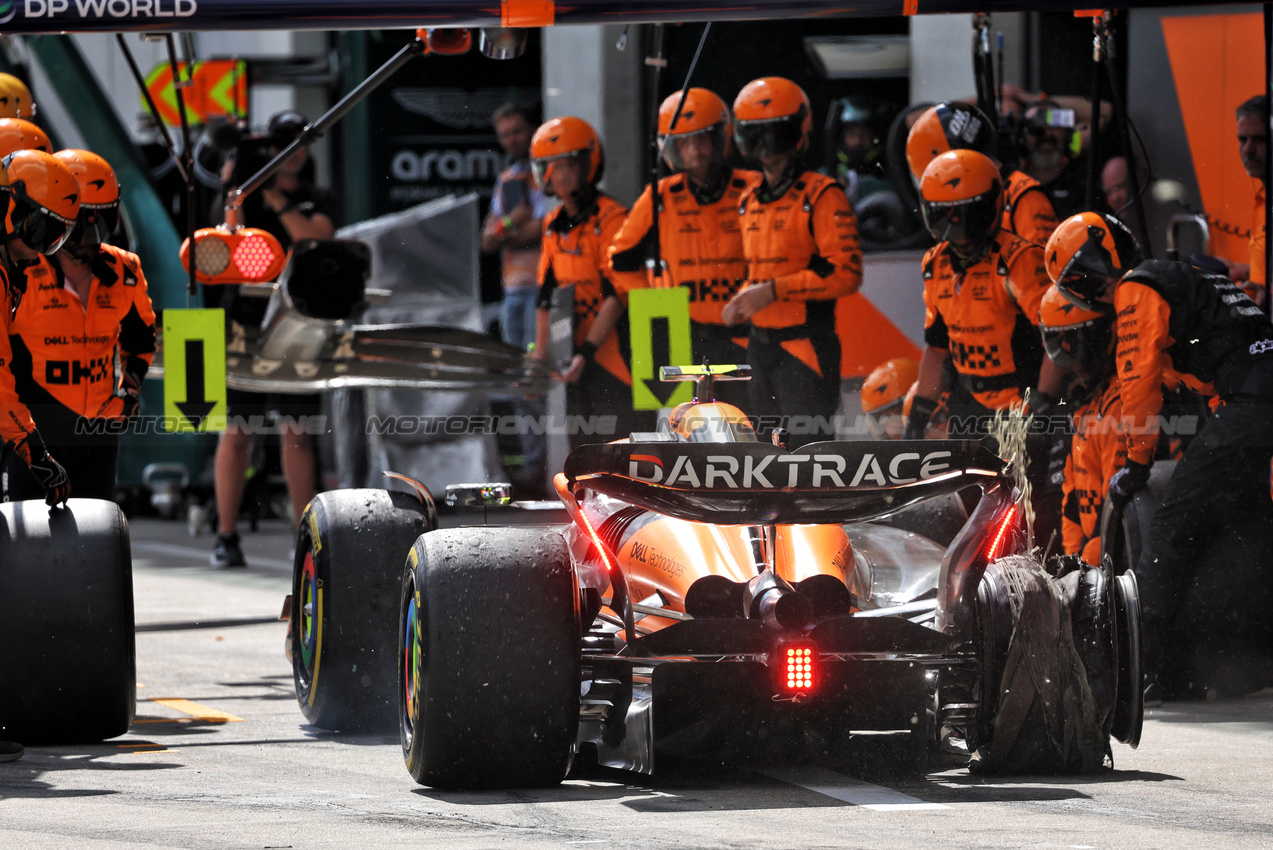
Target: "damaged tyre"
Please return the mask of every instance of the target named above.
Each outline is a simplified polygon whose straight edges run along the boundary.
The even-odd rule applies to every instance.
[[[1071,605],[1082,606],[1086,594],[1104,595],[1104,589],[1084,587],[1084,576],[1078,574],[1068,588],[1047,574],[1039,562],[1024,556],[1013,556],[989,565],[978,590],[977,613],[980,626],[982,676],[981,723],[977,766],[981,771],[1002,774],[1069,774],[1094,772],[1104,765],[1109,752],[1107,724],[1113,699],[1112,660],[1105,658],[1105,673],[1093,658],[1085,662],[1075,631]],[[1109,639],[1097,651],[1106,656],[1114,651]],[[1100,622],[1094,625],[1098,632],[1105,628]],[[1089,677],[1099,684],[1095,691]]]

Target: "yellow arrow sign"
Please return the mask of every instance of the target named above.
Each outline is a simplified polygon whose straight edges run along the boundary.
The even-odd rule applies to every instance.
[[[175,432],[212,432],[226,430],[226,367],[224,310],[220,309],[165,309],[163,313],[164,407],[165,430]]]
[[[637,410],[655,410],[691,400],[693,393],[692,385],[684,383],[665,383],[659,380],[659,367],[692,364],[689,306],[689,289],[678,287],[634,290],[629,294],[629,317],[631,337],[633,408]]]
[[[241,60],[223,60],[196,61],[189,85],[183,92],[189,119],[192,123],[202,124],[215,117],[230,116],[236,117],[246,113],[248,93],[246,61]],[[161,62],[147,75],[146,86],[160,113],[159,117],[166,125],[175,126],[181,124],[170,64]],[[179,74],[183,80],[187,77],[187,63],[178,63]]]

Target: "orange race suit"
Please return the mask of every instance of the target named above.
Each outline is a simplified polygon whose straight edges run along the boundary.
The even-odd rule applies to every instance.
[[[1042,247],[1000,230],[982,257],[965,267],[945,242],[930,249],[923,259],[924,301],[926,307],[924,341],[931,348],[950,352],[952,364],[958,375],[952,398],[952,416],[957,416],[970,399],[987,411],[1001,410],[1022,400],[1022,390],[1036,385],[1044,355],[1037,326],[1040,302],[1049,285]]]
[[[604,301],[617,295],[606,273],[607,263],[606,251],[623,223],[626,209],[609,196],[599,194],[572,218],[563,205],[545,217],[542,250],[539,263],[539,291],[536,304],[541,311],[551,310],[553,293],[557,288],[573,285],[573,338],[576,351],[584,344]],[[598,439],[604,441],[638,430],[653,430],[632,408],[629,336],[626,318],[621,318],[588,361],[580,378],[567,386],[567,411],[570,415],[588,417],[613,417],[617,431],[611,434],[597,433]]]
[[[12,318],[19,305],[20,293],[11,288],[7,271],[0,264],[0,321],[3,325],[0,329],[0,445],[17,445],[27,438],[36,428],[28,408],[19,400],[12,368],[13,357],[9,336]]]
[[[76,496],[114,500],[118,436],[127,425],[127,416],[135,412],[141,384],[155,351],[155,316],[138,259],[133,253],[105,244],[92,262],[85,302],[64,279],[59,261],[43,257],[26,268],[27,290],[9,330],[18,396],[30,410],[51,452],[63,464],[74,485]],[[34,478],[23,481],[20,472],[14,490],[20,499],[40,496]]]
[[[1149,527],[1136,569],[1146,630],[1147,663],[1151,672],[1164,672],[1158,664],[1171,653],[1180,634],[1172,627],[1185,595],[1217,534],[1241,534],[1249,525],[1266,517],[1269,510],[1269,466],[1273,451],[1273,325],[1243,291],[1227,277],[1208,274],[1179,261],[1147,260],[1125,275],[1114,289],[1117,329],[1116,365],[1128,438],[1128,463],[1111,484],[1107,497],[1125,499],[1147,480],[1158,431],[1164,351],[1178,372],[1212,384],[1224,404],[1217,407],[1173,471]],[[1244,627],[1238,620],[1266,622],[1267,610],[1231,619],[1235,635]]]
[[[760,180],[744,193],[740,202],[743,251],[747,266],[746,277],[750,282],[772,280],[775,301],[752,315],[747,354],[752,373],[748,391],[755,414],[762,417],[804,415],[832,417],[839,402],[840,346],[834,319],[836,299],[856,293],[862,283],[862,256],[856,219],[847,197],[832,177],[804,171],[778,192]],[[807,435],[825,439],[826,433]]]
[[[714,189],[697,188],[684,173],[663,178],[658,185],[659,209],[659,233],[654,235],[652,192],[648,186],[634,204],[608,252],[608,266],[617,296],[627,305],[629,291],[657,284],[664,287],[680,286],[688,289],[694,363],[707,362],[718,365],[745,361],[745,330],[732,328],[722,323],[721,312],[747,275],[738,210],[742,194],[757,178],[756,173],[737,169],[723,174]],[[746,394],[745,388],[738,384],[739,399],[725,397],[735,385],[723,381],[716,389],[720,399],[738,404]],[[656,280],[646,266],[646,259],[656,251],[664,265],[663,273]]]
[[[1100,564],[1100,518],[1109,481],[1115,472],[1122,467],[1126,458],[1126,448],[1121,419],[1122,411],[1118,380],[1110,380],[1095,392],[1089,400],[1073,413],[1074,432],[1070,451],[1064,468],[1062,534],[1065,554],[1079,554],[1088,564]]]
[[[1013,170],[1006,175],[1003,194],[1004,206],[1001,222],[1001,228],[1042,247],[1046,245],[1047,241],[1059,223],[1046,189],[1034,178],[1019,170]]]
[[[27,290],[10,329],[19,395],[33,411],[38,424],[46,417],[82,417],[90,419],[121,419],[126,405],[122,388],[125,372],[143,378],[155,354],[155,316],[146,281],[136,254],[105,244],[90,266],[94,276],[89,285],[87,304],[69,287],[56,260],[44,258],[27,270]]]

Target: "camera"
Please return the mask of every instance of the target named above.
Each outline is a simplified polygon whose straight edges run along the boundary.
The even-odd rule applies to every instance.
[[[1027,131],[1033,134],[1040,134],[1051,128],[1075,129],[1076,123],[1076,115],[1075,110],[1066,108],[1044,108],[1030,111],[1025,122]]]

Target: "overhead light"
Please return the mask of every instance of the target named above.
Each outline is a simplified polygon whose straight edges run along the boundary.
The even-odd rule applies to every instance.
[[[908,35],[879,35],[875,36],[821,36],[804,38],[805,50],[824,77],[834,79],[887,77],[907,77],[910,72],[910,43]]]

